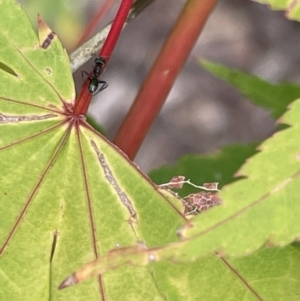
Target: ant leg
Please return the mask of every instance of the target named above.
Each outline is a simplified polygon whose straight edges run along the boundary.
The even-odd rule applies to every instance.
[[[108,86],[107,82],[103,81],[98,81],[99,84],[103,84],[102,85],[94,95],[94,96],[98,94],[100,92],[107,88]]]
[[[102,85],[99,92],[107,88],[108,87],[108,83],[104,81],[99,81],[99,84],[103,84]]]
[[[81,71],[81,73],[83,80],[85,80],[84,77],[85,74],[88,78],[89,77],[89,73],[85,71]]]

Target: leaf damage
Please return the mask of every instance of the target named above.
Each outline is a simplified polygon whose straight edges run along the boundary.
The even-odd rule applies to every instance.
[[[158,187],[163,189],[168,188],[170,193],[174,195],[177,199],[181,201],[184,207],[184,215],[196,215],[200,213],[223,203],[217,195],[216,192],[218,192],[218,182],[208,183],[204,183],[202,186],[196,185],[189,180],[185,180],[185,176],[175,176],[167,183],[158,185]],[[169,189],[181,189],[185,183],[196,188],[204,190],[200,192],[190,194],[184,197],[180,197],[174,192]]]
[[[52,31],[44,21],[40,15],[38,15],[38,21],[39,33],[39,37],[41,48],[46,49],[49,47],[54,39],[57,39],[57,37],[56,33]]]
[[[135,219],[137,219],[137,214],[133,207],[132,203],[127,195],[121,188],[118,183],[105,159],[104,155],[101,153],[96,144],[93,140],[91,140],[91,144],[98,158],[100,164],[102,168],[105,175],[105,177],[109,184],[111,185],[118,195],[121,202],[127,209],[129,212],[131,217]]]
[[[200,213],[223,203],[222,202],[221,200],[217,195],[210,192],[207,192],[203,191],[205,192],[200,192],[195,194],[191,194],[184,198],[182,202],[183,202],[185,208],[184,213],[186,215],[196,215]]]
[[[106,271],[115,269],[123,265],[140,265],[144,266],[155,261],[155,256],[141,241],[134,246],[117,248],[110,251],[105,255],[98,259],[86,264],[80,269],[76,271],[62,281],[58,287],[58,289],[63,289],[80,283],[90,278],[106,272]]]
[[[171,249],[169,250],[180,248],[185,241],[178,231],[179,237],[184,240],[164,246],[149,248],[142,242],[138,242],[136,245],[127,247],[121,247],[117,244],[116,248],[111,250],[105,255],[98,258],[93,261],[86,264],[80,269],[70,275],[59,285],[58,289],[63,289],[82,282],[90,278],[117,268],[124,265],[139,266],[145,266],[162,259],[170,260],[173,256],[165,250]],[[158,185],[158,188],[165,189],[169,189],[167,190],[185,205],[185,215],[195,215],[207,210],[217,205],[221,204],[221,200],[215,195],[211,191],[219,191],[217,190],[218,183],[206,183],[201,186],[195,185],[189,180],[185,180],[185,176],[175,176],[167,183]],[[191,194],[184,198],[177,197],[179,196],[168,188],[182,188],[183,184],[187,184],[210,191],[199,192],[196,194]],[[94,141],[90,141],[93,147],[100,158],[103,169],[108,168],[104,160],[103,154],[100,153]],[[111,184],[113,178],[111,172],[111,171],[106,170],[107,180],[108,178]],[[190,227],[190,224],[185,227]]]
[[[7,72],[12,75],[16,77],[18,77],[17,73],[11,68],[6,64],[2,62],[0,62],[0,69],[1,69],[6,72]]]
[[[43,49],[47,49],[50,45],[52,41],[56,36],[55,32],[52,32],[48,34],[46,38],[43,42],[41,46]]]
[[[49,119],[57,117],[57,115],[55,114],[36,115],[14,115],[5,115],[1,113],[0,114],[0,123],[15,123],[31,121],[36,121]]]

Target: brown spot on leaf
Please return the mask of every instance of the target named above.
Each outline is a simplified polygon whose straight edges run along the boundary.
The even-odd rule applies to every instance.
[[[52,41],[56,36],[57,35],[53,32],[52,32],[48,34],[46,38],[43,42],[41,46],[43,49],[47,49],[50,45]]]
[[[52,73],[51,69],[50,68],[46,68],[46,72],[48,75]]]
[[[195,215],[207,210],[213,207],[221,204],[221,199],[218,198],[216,194],[209,192],[204,191],[195,194],[191,194],[184,198],[184,202],[183,203],[185,208],[184,213],[186,215]]]

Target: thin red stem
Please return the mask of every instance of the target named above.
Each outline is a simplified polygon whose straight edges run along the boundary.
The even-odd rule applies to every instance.
[[[133,104],[113,142],[126,153],[130,159],[134,158],[142,143],[145,136],[167,97],[176,78],[188,57],[204,26],[207,19],[217,2],[217,0],[188,0],[180,15],[177,22],[173,28],[160,53]]]
[[[127,17],[130,9],[133,2],[133,0],[123,0],[117,13],[111,28],[109,32],[105,42],[102,48],[99,53],[99,56],[101,56],[105,58],[107,63],[116,44],[121,32]]]
[[[107,63],[116,44],[121,32],[132,4],[133,0],[123,0],[116,15],[115,19],[110,30],[102,48],[99,53],[99,57],[100,56],[105,58]],[[83,85],[79,95],[78,96],[75,103],[73,113],[76,116],[82,115],[86,115],[89,106],[91,101],[92,95],[89,91],[88,88],[90,80],[91,79],[87,78]]]

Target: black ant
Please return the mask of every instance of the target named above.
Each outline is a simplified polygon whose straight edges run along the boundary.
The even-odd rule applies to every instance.
[[[103,71],[104,67],[106,63],[105,59],[102,57],[98,57],[95,59],[95,63],[93,68],[93,72],[91,76],[85,71],[82,71],[82,75],[84,74],[88,75],[90,82],[88,88],[89,92],[94,95],[98,94],[100,92],[106,88],[107,88],[108,85],[107,82],[98,79],[98,78],[101,74]],[[99,84],[103,84],[102,85],[99,89]]]

